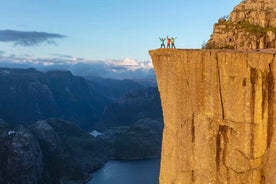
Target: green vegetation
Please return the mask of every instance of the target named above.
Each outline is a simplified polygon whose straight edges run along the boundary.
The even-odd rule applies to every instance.
[[[240,22],[236,25],[239,27],[244,29],[250,33],[256,34],[260,36],[265,36],[269,31],[276,32],[276,27],[271,27],[265,28],[259,25],[253,24],[252,24],[248,21],[245,20]]]

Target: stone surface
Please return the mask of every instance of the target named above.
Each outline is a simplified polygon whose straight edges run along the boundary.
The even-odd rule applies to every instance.
[[[212,35],[206,46],[208,48],[220,48],[243,49],[257,49],[272,48],[276,48],[276,0],[245,0],[235,7],[233,11],[230,13],[229,18],[220,18],[218,22],[214,26],[213,34]]]
[[[89,173],[99,168],[105,164],[108,159],[105,152],[105,144],[97,140],[92,136],[89,133],[85,132],[73,123],[57,119],[47,119],[49,120],[39,121],[31,126],[31,130],[37,139],[41,147],[43,153],[44,171],[42,180],[47,183],[82,183],[90,178]]]
[[[275,91],[276,67],[276,50],[261,50],[260,52],[223,50],[191,50],[159,49],[150,51],[154,66],[161,98],[164,120],[164,124],[161,161],[160,184],[220,184],[265,183],[269,184],[276,183],[275,169],[276,165],[276,145],[275,141],[276,115]]]
[[[44,121],[40,121],[28,127],[20,126],[14,127],[0,120],[0,184],[40,184],[44,183],[55,184],[67,183],[77,184],[81,184],[86,182],[91,179],[90,172],[94,171],[102,166],[107,162],[108,158],[104,149],[107,146],[101,141],[96,139],[86,132],[82,130],[73,123],[68,122],[56,119],[49,119]]]
[[[31,184],[29,183],[37,184],[40,182],[43,170],[42,153],[39,143],[28,129],[21,127],[15,129],[11,129],[4,125],[0,127],[0,172],[1,170],[0,179],[0,183],[19,184]]]

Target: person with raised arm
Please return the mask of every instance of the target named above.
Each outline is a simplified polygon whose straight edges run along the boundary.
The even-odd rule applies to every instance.
[[[164,47],[165,49],[165,44],[164,43],[166,39],[164,38],[160,38],[159,36],[159,38],[161,42],[161,48]]]
[[[170,48],[171,44],[171,38],[170,38],[167,36],[166,40],[167,38],[167,48]]]
[[[174,42],[175,44],[175,41],[176,37],[171,37],[171,48],[176,48]]]

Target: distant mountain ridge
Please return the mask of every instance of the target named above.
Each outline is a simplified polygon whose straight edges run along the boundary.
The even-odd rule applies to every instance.
[[[87,80],[82,77],[74,76],[68,71],[56,71],[40,72],[34,69],[20,69],[0,68],[0,118],[1,118],[12,124],[28,124],[42,119],[53,118],[59,118],[75,122],[82,128],[87,130],[91,129],[94,125],[102,116],[105,108],[108,104],[116,102],[122,95],[132,90],[142,90],[146,87],[132,80],[119,80],[98,78],[94,78],[94,80]]]
[[[118,100],[119,98],[125,94],[130,91],[137,90],[145,89],[146,87],[147,86],[143,85],[142,84],[132,80],[128,79],[118,80],[119,79],[104,78],[93,76],[95,77],[86,77],[86,78],[91,86],[95,91],[103,96],[108,99],[114,101]]]
[[[76,122],[83,128],[89,128],[90,124],[96,120],[108,100],[103,98],[99,101],[99,97],[88,84],[85,78],[74,76],[68,71],[52,71],[43,73],[33,69],[16,69],[0,68],[0,117],[8,122],[13,124],[30,123],[41,119],[45,119],[53,117],[65,119]]]
[[[124,95],[118,100],[116,102],[112,103],[106,107],[102,117],[96,125],[96,127],[103,128],[109,127],[124,126],[128,126],[135,123],[136,121],[147,118],[156,119],[162,122],[162,116],[163,118],[162,111],[160,97],[157,87],[150,87],[150,88],[132,91],[130,91]]]
[[[160,157],[163,124],[159,93],[156,87],[150,88],[131,80],[120,80],[97,78],[89,80],[73,75],[68,71],[58,71],[40,72],[34,69],[18,69],[0,68],[0,146],[0,171],[0,183],[16,184],[20,183],[51,183],[55,184],[70,183],[83,183],[90,178],[89,172],[93,171],[101,166],[110,159],[135,159],[156,158]],[[103,135],[95,137],[82,130],[88,131],[95,127],[95,122],[103,131]]]

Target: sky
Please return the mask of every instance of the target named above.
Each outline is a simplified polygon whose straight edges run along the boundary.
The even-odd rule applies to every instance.
[[[149,70],[152,66],[148,50],[155,49],[160,47],[159,37],[171,36],[177,37],[175,44],[177,48],[200,48],[203,42],[208,40],[213,29],[213,25],[219,18],[229,14],[235,6],[239,4],[242,0],[199,0],[195,1],[177,0],[67,0],[0,0],[0,63],[7,63],[11,62],[20,64],[25,63],[38,63],[44,66],[55,65],[62,62],[74,64],[79,63],[92,63],[125,66],[131,66],[130,71],[143,68]]]

